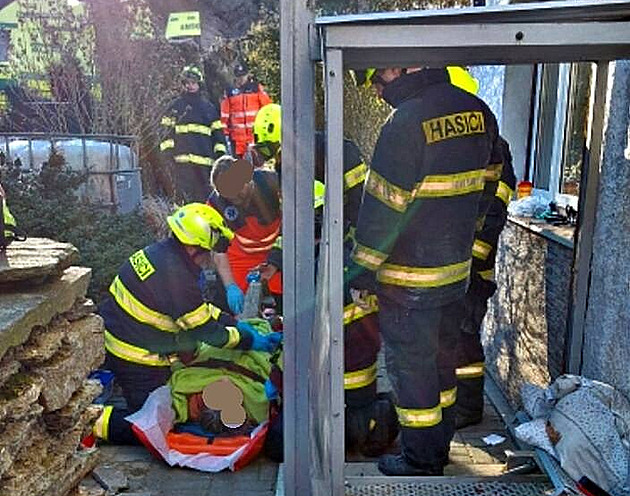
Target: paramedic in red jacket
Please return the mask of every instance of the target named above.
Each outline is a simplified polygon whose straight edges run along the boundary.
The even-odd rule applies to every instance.
[[[238,63],[234,69],[234,86],[227,88],[224,97],[221,102],[221,120],[225,134],[229,137],[232,148],[232,154],[237,157],[243,157],[247,150],[248,146],[254,142],[253,129],[254,121],[259,108],[271,103],[271,99],[261,84],[252,79],[247,68],[244,64]]]
[[[253,166],[246,160],[225,156],[216,162],[211,175],[213,190],[207,202],[221,213],[227,224],[235,235],[227,251],[229,263],[234,282],[228,284],[225,280],[229,308],[236,314],[241,313],[244,299],[243,295],[248,285],[246,279],[248,272],[265,262],[269,253],[280,233],[281,225],[280,193],[278,176],[275,171],[264,169],[253,170]],[[276,294],[282,294],[281,276],[278,272],[268,282],[269,292]]]

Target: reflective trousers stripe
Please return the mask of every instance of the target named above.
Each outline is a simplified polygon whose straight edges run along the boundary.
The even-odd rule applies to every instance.
[[[377,250],[370,248],[359,243],[357,243],[353,257],[354,261],[358,264],[371,270],[376,270],[388,257],[388,255]]]
[[[346,191],[350,189],[359,184],[362,184],[365,180],[367,172],[367,166],[363,161],[344,174],[344,190]]]
[[[476,362],[456,369],[456,373],[457,379],[470,379],[483,377],[485,368],[484,362]]]
[[[351,303],[345,306],[344,307],[344,312],[343,316],[344,320],[344,325],[347,325],[364,317],[373,313],[378,312],[378,298],[374,295],[368,295],[363,303],[364,304]]]
[[[174,140],[172,139],[168,139],[166,140],[165,140],[160,143],[160,151],[164,151],[168,149],[174,148]]]
[[[147,350],[127,343],[117,338],[106,329],[104,333],[106,351],[123,360],[141,365],[157,367],[167,367],[171,365],[171,362],[177,359],[175,356],[167,357],[162,357]]]
[[[399,422],[402,427],[415,428],[420,428],[431,427],[439,424],[442,419],[442,409],[440,405],[435,407],[426,409],[407,409],[396,406]]]
[[[175,162],[184,164],[187,163],[198,165],[212,166],[214,162],[211,158],[190,153],[188,154],[184,154],[178,155],[174,157]]]
[[[344,390],[350,390],[359,389],[370,385],[377,379],[377,364],[375,362],[367,368],[344,373]]]
[[[492,250],[492,245],[479,239],[474,239],[473,250],[472,255],[476,258],[482,260],[486,260],[490,254]]]
[[[487,269],[489,270],[479,271],[478,274],[481,278],[487,281],[493,282],[494,280],[494,269]]]
[[[442,409],[450,407],[455,404],[457,395],[457,388],[456,387],[446,390],[440,392],[440,405]]]
[[[107,441],[109,440],[109,426],[110,420],[113,410],[113,406],[109,405],[104,406],[103,410],[93,426],[93,432],[94,436],[100,439]]]
[[[471,259],[465,261],[449,265],[438,267],[413,267],[384,263],[380,267],[377,274],[378,281],[389,284],[407,287],[422,287],[427,288],[444,286],[466,280],[469,276],[471,264]]]

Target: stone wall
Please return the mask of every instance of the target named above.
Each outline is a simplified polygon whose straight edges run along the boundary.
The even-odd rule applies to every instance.
[[[95,312],[95,305],[85,298],[91,273],[90,269],[72,266],[79,254],[71,245],[43,239],[31,238],[24,242],[14,242],[0,257],[0,494],[15,496],[64,496],[95,466],[98,452],[95,448],[83,449],[79,443],[88,432],[101,411],[91,403],[101,392],[100,384],[86,377],[104,361],[103,321]]]
[[[487,369],[502,389],[512,405],[516,407],[520,406],[520,387],[525,382],[530,382],[543,386],[563,372],[564,368],[570,279],[573,250],[521,225],[508,221],[501,238],[496,265],[497,292],[490,302],[482,339],[485,348]]]
[[[613,384],[630,398],[630,194],[630,94],[630,61],[611,63],[611,72],[603,155],[595,230],[593,238],[593,253],[587,313],[585,327],[582,375]]]

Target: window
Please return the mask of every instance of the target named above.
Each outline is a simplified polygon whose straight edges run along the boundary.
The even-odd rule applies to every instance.
[[[535,188],[547,191],[551,199],[556,201],[560,206],[570,205],[577,209],[581,171],[585,155],[589,152],[586,148],[586,140],[591,108],[591,90],[594,70],[592,63],[574,63],[572,64],[550,64],[538,65],[536,73],[534,107],[529,162],[530,178]]]

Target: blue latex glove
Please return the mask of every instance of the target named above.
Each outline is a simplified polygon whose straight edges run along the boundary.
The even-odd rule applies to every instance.
[[[263,335],[255,331],[252,334],[252,344],[251,349],[254,351],[263,351],[271,353],[277,348],[280,343],[282,339],[282,333],[275,332],[265,335]]]
[[[265,394],[268,400],[274,400],[278,398],[279,394],[279,392],[275,385],[274,385],[270,379],[267,379],[264,384],[264,388]]]
[[[240,332],[252,334],[257,334],[257,332],[253,325],[245,321],[239,321],[236,323],[236,327]]]
[[[226,289],[227,295],[228,305],[230,309],[234,314],[238,314],[242,313],[243,309],[244,301],[244,295],[241,289],[235,283],[231,283]]]

